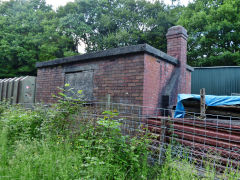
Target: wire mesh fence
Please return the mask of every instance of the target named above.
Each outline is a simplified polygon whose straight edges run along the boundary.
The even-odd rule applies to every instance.
[[[84,104],[84,109],[79,114],[79,121],[89,119],[97,121],[100,118],[104,118],[103,112],[106,111],[118,112],[118,115],[114,117],[115,120],[121,123],[121,132],[123,135],[134,136],[138,136],[140,132],[148,132],[150,140],[149,149],[150,147],[152,153],[149,158],[150,162],[164,163],[164,160],[166,151],[170,148],[172,155],[178,157],[186,159],[196,165],[199,170],[202,170],[208,166],[212,166],[219,171],[223,171],[227,168],[233,170],[239,168],[240,162],[240,117],[225,116],[221,115],[207,114],[205,119],[201,119],[200,113],[186,112],[186,118],[174,118],[174,110],[159,108],[120,103],[114,103],[109,101],[107,102],[93,102]],[[77,128],[78,124],[72,124]]]
[[[123,135],[127,135],[134,136],[138,135],[139,131],[148,131],[151,135],[151,142],[149,147],[152,151],[150,158],[151,161],[161,163],[164,161],[166,151],[170,146],[172,155],[177,157],[186,158],[200,169],[210,165],[220,171],[222,171],[226,168],[230,168],[235,169],[239,167],[240,163],[240,122],[239,117],[224,116],[209,114],[206,115],[207,119],[201,119],[198,113],[187,113],[192,115],[187,118],[173,118],[174,111],[170,109],[166,109],[133,105],[120,103],[100,102],[96,102],[87,107],[83,115],[86,118],[96,118],[103,117],[102,112],[107,110],[114,111],[119,113],[115,119],[121,122],[121,131]]]

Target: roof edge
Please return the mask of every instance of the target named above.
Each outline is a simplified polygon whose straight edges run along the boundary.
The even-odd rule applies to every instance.
[[[240,68],[240,66],[210,66],[208,67],[194,67],[194,69],[211,69],[224,68]]]
[[[147,44],[145,44],[145,52],[158,58],[160,58],[164,60],[169,63],[176,65],[180,64],[179,63],[179,61],[175,58],[155,48]]]
[[[194,71],[194,67],[190,66],[191,65],[186,65],[187,70],[191,71],[192,73]]]
[[[178,60],[175,58],[147,44],[141,44],[137,45],[129,46],[124,47],[108,49],[108,50],[101,51],[90,53],[86,53],[86,54],[68,57],[61,58],[44,62],[37,62],[36,65],[37,68],[41,68],[45,67],[54,66],[76,62],[88,60],[92,59],[96,59],[100,58],[116,56],[126,54],[136,53],[143,52],[150,54],[158,58],[160,58],[172,64],[176,65],[178,64]]]

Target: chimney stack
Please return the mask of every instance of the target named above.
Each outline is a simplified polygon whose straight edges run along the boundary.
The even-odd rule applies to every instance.
[[[178,88],[177,92],[178,94],[185,93],[189,93],[188,90],[190,88],[187,88],[187,40],[188,38],[187,31],[184,27],[180,26],[174,26],[170,28],[169,29],[167,35],[166,34],[167,40],[167,54],[179,60],[179,71]]]

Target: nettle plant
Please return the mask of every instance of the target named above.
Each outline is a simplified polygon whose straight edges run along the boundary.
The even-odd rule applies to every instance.
[[[109,111],[111,110],[104,111],[100,117],[96,119],[92,118],[91,113],[87,118],[81,117],[76,117],[80,111],[85,111],[82,99],[82,90],[76,92],[69,84],[66,84],[64,89],[58,88],[62,91],[55,97],[58,98],[58,102],[55,107],[57,111],[54,117],[48,125],[51,126],[51,132],[54,132],[59,137],[67,137],[69,134],[69,128],[72,124],[72,121],[76,120],[76,118],[80,120],[76,128],[78,133],[71,137],[72,148],[81,154],[81,161],[83,162],[81,166],[81,175],[84,177],[88,176],[90,178],[99,177],[99,174],[95,174],[100,171],[102,178],[112,179],[117,176],[122,178],[126,177],[130,177],[130,179],[139,178],[146,178],[149,170],[147,161],[149,153],[148,145],[149,143],[149,135],[146,133],[138,133],[138,136],[133,136],[123,135],[121,131],[122,121],[119,117],[119,113],[116,111]],[[58,138],[58,142],[62,144],[66,143],[66,141]],[[68,94],[74,95],[69,98]]]
[[[65,84],[64,88],[57,88],[61,91],[56,95],[52,95],[53,97],[58,99],[58,102],[54,105],[53,106],[54,112],[53,110],[52,118],[49,118],[50,122],[48,122],[49,130],[53,130],[52,134],[53,133],[56,134],[67,135],[71,126],[76,118],[81,112],[83,108],[83,103],[84,105],[82,90],[75,91],[74,88],[70,88],[70,84]],[[71,96],[67,95],[71,93]]]
[[[98,118],[95,125],[87,123],[81,125],[82,130],[77,139],[77,144],[76,142],[75,147],[83,156],[83,160],[84,164],[81,170],[84,177],[84,172],[89,174],[91,170],[90,177],[92,178],[96,177],[96,172],[101,171],[104,176],[100,178],[114,179],[117,177],[124,180],[127,176],[130,179],[146,179],[149,169],[148,159],[149,151],[148,147],[149,139],[147,134],[143,134],[140,136],[131,137],[127,135],[123,135],[121,132],[121,125],[122,127],[121,119],[118,119],[119,113],[115,111],[105,111],[102,113],[103,117]]]
[[[59,95],[52,95],[53,97],[58,99],[58,105],[61,109],[65,110],[70,113],[73,113],[77,110],[73,108],[81,107],[78,105],[82,105],[84,103],[83,98],[84,97],[82,93],[84,91],[80,90],[79,89],[76,93],[74,89],[75,88],[70,88],[70,84],[65,84],[64,88],[57,87],[61,91],[57,94]],[[71,96],[67,95],[70,94],[71,94]]]
[[[120,114],[116,111],[105,111],[101,114],[106,115],[102,118],[98,118],[97,124],[98,124],[106,128],[116,130],[118,130],[116,131],[120,130],[120,124],[121,126],[120,120],[122,119],[114,120],[113,118],[118,116]]]

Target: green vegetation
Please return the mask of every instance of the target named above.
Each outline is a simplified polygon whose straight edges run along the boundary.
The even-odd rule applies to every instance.
[[[100,117],[96,119],[86,114],[89,107],[84,107],[79,98],[75,99],[67,96],[68,91],[74,92],[71,87],[68,90],[61,92],[55,97],[59,99],[58,103],[48,108],[40,106],[31,111],[20,106],[11,106],[5,102],[0,103],[0,179],[20,179],[24,180],[33,179],[108,179],[167,179],[171,180],[210,179],[216,178],[216,171],[208,165],[205,173],[200,176],[194,165],[190,163],[187,159],[173,155],[171,145],[166,152],[165,162],[161,165],[149,163],[148,158],[151,153],[148,146],[151,141],[150,135],[147,131],[139,130],[135,136],[122,135],[120,128],[121,124],[117,118],[119,112],[104,111]],[[218,179],[240,179],[240,173],[232,171],[227,171]],[[75,97],[80,97],[82,92],[78,91]]]
[[[76,0],[67,4],[55,11],[43,0],[12,0],[10,1],[0,1],[0,78],[11,77],[23,75],[36,75],[35,63],[77,54],[80,42],[85,43],[87,52],[102,50],[117,47],[143,43],[147,43],[163,51],[166,51],[166,34],[169,27],[180,24],[184,26],[188,31],[189,36],[188,57],[188,64],[195,66],[230,65],[240,65],[240,17],[239,0],[195,0],[186,7],[179,5],[180,0],[173,0],[171,6],[165,4],[160,0],[151,1],[147,0]]]
[[[147,179],[147,177],[157,174],[155,169],[148,164],[148,159],[149,151],[147,147],[148,141],[147,134],[139,132],[138,137],[123,136],[120,131],[120,123],[113,118],[119,114],[117,112],[105,111],[102,118],[94,119],[81,117],[85,111],[85,107],[83,107],[79,99],[76,99],[66,96],[67,92],[62,92],[55,98],[59,98],[59,102],[51,107],[47,109],[43,107],[37,107],[33,110],[27,110],[19,106],[11,106],[6,103],[1,103],[0,136],[0,178],[3,179],[94,179]],[[81,96],[82,91],[78,91],[78,95]],[[71,88],[66,91],[72,91]]]
[[[196,66],[223,66],[240,65],[240,0],[195,0],[194,2],[188,5],[188,7],[184,8],[181,16],[178,23],[184,26],[188,31],[189,36],[188,55],[189,64]]]
[[[142,43],[148,43],[162,50],[166,51],[166,39],[165,35],[168,28],[172,26],[177,20],[176,11],[171,9],[158,1],[154,3],[144,0],[114,0],[110,1],[102,0],[78,0],[58,9],[56,12],[51,7],[46,4],[45,0],[12,0],[10,1],[0,1],[0,78],[11,77],[23,75],[36,75],[36,70],[35,66],[36,62],[40,62],[62,57],[74,55],[78,53],[78,46],[80,42],[85,43],[87,52],[107,49],[115,47],[124,46]]]
[[[76,0],[75,2],[69,3],[65,6],[60,8],[58,12],[59,17],[60,15],[61,29],[75,37],[75,41],[83,41],[87,46],[87,51],[94,51],[123,46],[145,43],[150,44],[157,48],[166,51],[166,40],[165,36],[169,27],[176,23],[177,17],[177,13],[176,9],[172,9],[164,4],[160,1],[151,2],[146,0],[113,0],[109,1],[105,0]]]
[[[121,135],[119,129],[119,123],[112,119],[117,113],[108,111],[104,112],[105,117],[96,122],[92,119],[81,120],[77,130],[73,136],[72,131],[59,126],[55,128],[52,124],[61,116],[62,112],[48,111],[42,108],[35,110],[27,110],[20,107],[8,107],[2,112],[0,132],[0,175],[1,179],[20,179],[24,180],[35,179],[104,179],[156,179],[173,180],[214,179],[216,176],[214,169],[208,168],[207,173],[200,176],[195,167],[186,160],[176,157],[172,157],[170,148],[167,152],[165,161],[162,166],[156,165],[150,165],[147,160],[147,156],[151,153],[147,148],[149,141],[145,134],[138,134],[139,138],[131,138]],[[240,174],[232,172],[227,172],[218,179],[240,179]],[[58,131],[62,128],[63,131]]]
[[[59,21],[56,12],[53,11],[51,7],[45,4],[45,1],[41,0],[11,0],[13,1],[0,2],[0,58],[0,77],[11,77],[23,75],[32,75],[36,74],[35,64],[40,61],[44,61],[70,55],[76,54],[76,48],[73,44],[72,38],[68,37],[62,32],[58,31]]]
[[[80,124],[80,129],[79,134],[73,137],[67,136],[63,136],[59,134],[55,136],[52,135],[45,138],[34,138],[38,132],[32,137],[28,130],[25,135],[16,123],[16,128],[20,131],[12,130],[6,124],[1,131],[1,156],[0,175],[2,180],[5,177],[11,179],[77,179],[82,178],[87,179],[91,179],[95,178],[100,179],[126,179],[126,177],[130,179],[137,179],[141,178],[146,179],[147,175],[154,172],[147,163],[147,151],[144,139],[131,139],[126,144],[126,137],[120,135],[118,130],[111,126],[98,126],[94,128],[91,122],[84,124]],[[28,129],[37,129],[37,127],[31,127],[31,118],[29,119],[24,119],[23,126]]]
[[[1,179],[77,179],[81,178],[86,179],[146,179],[150,174],[154,172],[147,162],[148,151],[147,147],[148,141],[145,134],[139,135],[139,138],[130,138],[127,136],[122,136],[119,129],[120,123],[113,119],[118,114],[110,111],[105,111],[103,117],[97,120],[80,118],[84,108],[79,100],[67,97],[64,93],[59,93],[59,103],[47,109],[42,107],[38,107],[33,110],[27,110],[19,106],[10,106],[4,103],[1,106],[0,135],[0,175]],[[82,91],[77,91],[80,95]],[[64,100],[60,99],[64,96]]]

